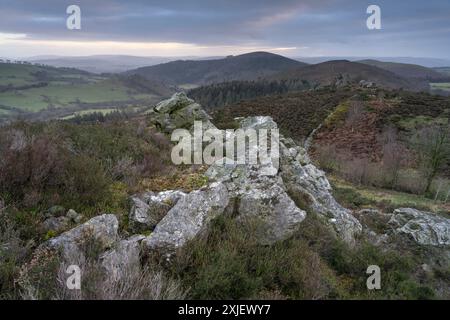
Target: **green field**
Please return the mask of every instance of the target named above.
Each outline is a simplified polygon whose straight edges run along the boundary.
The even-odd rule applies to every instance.
[[[439,90],[450,91],[450,83],[430,83],[430,86],[432,90]]]
[[[135,97],[130,89],[116,84],[108,80],[104,80],[93,84],[84,84],[71,86],[67,85],[50,85],[46,87],[23,90],[1,93],[0,98],[1,104],[17,108],[31,112],[39,111],[48,107],[52,107],[59,108],[74,104],[87,103],[116,102],[138,99],[149,99],[153,96],[141,94]]]
[[[77,116],[82,116],[91,114],[96,113],[100,113],[104,115],[106,115],[115,111],[119,111],[118,110],[117,108],[106,108],[102,109],[93,109],[85,110],[73,113],[72,115],[66,116],[60,119],[64,120],[68,120],[73,118]]]
[[[31,113],[53,108],[57,109],[67,107],[93,109],[101,108],[104,104],[104,108],[117,107],[138,101],[154,101],[159,99],[156,95],[133,89],[118,78],[109,78],[73,69],[48,67],[23,64],[14,64],[0,63],[0,105],[14,108]],[[0,115],[4,116],[11,113],[4,109],[0,109]],[[96,105],[89,108],[90,104]]]

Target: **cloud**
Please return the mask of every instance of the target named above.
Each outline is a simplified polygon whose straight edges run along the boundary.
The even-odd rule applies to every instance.
[[[221,49],[233,47],[239,52],[243,48],[296,48],[287,50],[291,55],[310,54],[321,52],[328,54],[360,52],[383,51],[390,55],[400,55],[411,54],[411,48],[416,55],[446,56],[450,50],[448,27],[449,27],[450,3],[446,0],[417,0],[403,1],[377,0],[382,9],[383,29],[380,33],[369,32],[365,26],[366,9],[370,2],[366,0],[172,0],[77,0],[42,0],[38,1],[20,0],[11,1],[0,0],[0,34],[27,34],[25,38],[15,42],[11,41],[6,49],[12,52],[26,41],[37,46],[39,42],[48,46],[59,43],[78,42],[85,47],[90,43],[94,51],[99,49],[94,43],[115,43],[120,47],[122,43],[145,44],[177,43],[192,51],[205,47],[205,56]],[[66,29],[66,7],[75,3],[80,5],[82,13],[82,30],[70,31]],[[397,39],[402,39],[401,44],[407,42],[408,52],[402,47]],[[360,46],[363,40],[365,47]]]

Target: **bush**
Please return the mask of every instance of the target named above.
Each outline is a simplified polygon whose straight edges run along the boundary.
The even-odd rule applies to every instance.
[[[306,242],[300,238],[295,238],[269,246],[258,245],[256,236],[258,228],[258,224],[252,221],[243,222],[220,216],[214,223],[211,229],[202,239],[194,240],[176,256],[174,263],[170,268],[173,274],[181,276],[184,283],[191,288],[191,294],[193,299],[239,299],[257,296],[263,292],[277,292],[281,295],[294,299],[316,299],[328,297],[333,289],[333,277],[332,272],[322,260],[318,254],[311,250]]]

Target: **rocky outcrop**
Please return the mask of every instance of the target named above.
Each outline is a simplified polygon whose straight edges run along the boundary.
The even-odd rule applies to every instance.
[[[187,97],[185,93],[181,92],[175,94],[169,99],[162,101],[155,106],[149,113],[152,122],[158,129],[167,134],[171,134],[176,129],[184,129],[191,130],[195,121],[202,121],[204,129],[216,127],[210,122],[210,118],[200,105],[193,100]]]
[[[223,202],[230,202],[229,207],[236,211],[237,219],[252,217],[262,222],[265,231],[260,239],[262,243],[271,243],[288,238],[298,229],[308,209],[325,217],[328,224],[332,226],[339,236],[348,243],[352,244],[356,235],[360,233],[362,228],[358,220],[336,202],[331,193],[331,187],[323,172],[312,165],[305,149],[298,146],[290,139],[280,137],[280,153],[267,161],[260,161],[256,164],[223,164],[222,158],[211,165],[206,174],[212,182],[221,184],[229,200]],[[187,206],[188,202],[199,204],[204,197],[201,193],[191,193],[177,203],[156,227],[154,231],[143,243],[150,248],[176,248],[182,245],[203,229],[203,224],[194,224],[192,220],[204,221],[202,211],[195,213],[197,206]],[[176,94],[171,98],[158,104],[151,113],[152,122],[167,133],[176,128],[192,129],[193,120],[201,120],[205,123],[204,130],[214,127],[201,107],[183,94]],[[240,120],[240,129],[278,129],[276,123],[269,117],[250,117]],[[136,207],[148,212],[148,207],[141,200]],[[235,139],[234,135],[226,134],[226,139]],[[207,201],[206,206],[211,206]]]
[[[349,211],[338,204],[332,195],[332,189],[323,171],[316,168],[311,162],[304,148],[297,146],[293,140],[280,136],[280,143],[279,147],[280,155],[280,167],[277,176],[281,178],[285,189],[291,198],[295,200],[298,206],[305,210],[310,210],[325,217],[328,223],[333,226],[338,235],[345,241],[350,244],[354,243],[355,236],[362,232],[361,224]],[[241,125],[244,129],[249,127],[257,129],[266,128],[277,128],[276,123],[269,117],[253,117],[258,119],[253,121],[248,119],[243,121]]]
[[[280,163],[281,176],[291,197],[302,202],[300,205],[324,217],[342,239],[350,244],[354,243],[355,236],[361,233],[362,227],[358,220],[352,215],[350,210],[344,208],[333,198],[331,186],[323,171],[314,166],[305,155],[304,149],[295,145],[292,140],[282,138],[280,143],[281,165]]]
[[[51,239],[46,244],[51,248],[61,250],[66,260],[70,260],[73,257],[83,257],[83,246],[87,241],[94,240],[98,244],[100,248],[105,249],[109,248],[114,243],[118,240],[118,221],[115,215],[111,214],[105,214],[92,218],[85,223],[65,232],[59,236]]]
[[[209,186],[192,192],[181,198],[176,204],[158,224],[152,233],[147,238],[143,240],[143,244],[147,249],[154,250],[159,250],[169,252],[184,245],[188,241],[192,239],[206,229],[212,220],[224,212],[229,203],[229,198],[227,188],[221,183],[214,183]]]
[[[185,196],[185,192],[169,190],[157,193],[149,192],[143,194],[139,196],[135,196],[131,197],[132,205],[129,216],[129,220],[130,226],[133,232],[139,232],[151,230],[155,227],[173,206],[177,203],[179,199]]]
[[[410,208],[401,208],[394,211],[390,220],[389,221],[389,225],[393,228],[395,233],[406,235],[421,245],[440,246],[450,246],[450,219],[445,218],[429,212],[425,212]]]

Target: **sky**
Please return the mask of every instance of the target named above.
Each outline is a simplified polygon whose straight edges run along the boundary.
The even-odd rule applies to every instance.
[[[117,54],[145,56],[219,56],[256,51],[267,51],[293,57],[332,56],[380,56],[450,58],[450,0],[444,0],[264,0],[94,0],[0,0],[0,57],[18,58],[39,55],[58,55],[77,56],[99,54]],[[70,30],[65,26],[68,15],[65,11],[69,5],[78,5],[81,10],[81,30]],[[369,30],[366,25],[368,6],[374,4],[381,8],[381,30]]]

